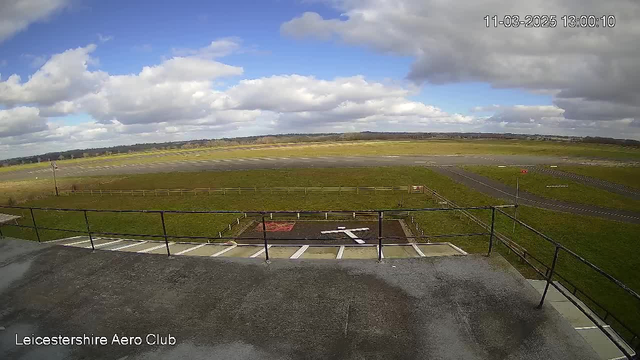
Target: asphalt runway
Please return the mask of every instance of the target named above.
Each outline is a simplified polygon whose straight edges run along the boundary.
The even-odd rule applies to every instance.
[[[632,211],[620,210],[575,203],[551,199],[532,194],[521,190],[519,194],[518,204],[523,205],[563,212],[597,217],[610,220],[615,220],[629,223],[640,224],[640,214]],[[434,167],[433,170],[473,189],[495,198],[499,198],[515,202],[515,193],[516,189],[502,183],[457,167]]]
[[[168,162],[140,163],[117,165],[111,165],[106,161],[101,166],[97,163],[86,165],[59,166],[56,174],[60,177],[110,175],[175,172],[244,170],[265,169],[300,168],[376,167],[381,166],[444,166],[467,165],[498,165],[529,166],[545,164],[556,165],[585,163],[586,159],[542,156],[512,155],[446,155],[438,156],[434,155],[404,156],[389,155],[385,156],[354,156],[334,157],[330,156],[314,157],[268,157],[204,160],[184,160]],[[52,176],[50,168],[12,171],[0,174],[0,181],[33,179]]]

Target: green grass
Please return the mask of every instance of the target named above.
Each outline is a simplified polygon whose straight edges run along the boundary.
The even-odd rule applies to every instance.
[[[168,187],[182,188],[236,186],[322,186],[355,185],[380,186],[425,184],[462,206],[499,204],[503,202],[470,189],[426,168],[418,167],[392,167],[382,168],[310,169],[154,174],[98,178],[74,179],[83,186],[122,189]],[[404,207],[437,207],[441,206],[427,194],[409,194],[397,192],[372,194],[335,193],[259,194],[198,195],[145,197],[117,196],[80,196],[48,197],[30,201],[25,205],[49,207],[190,210],[302,210],[321,210],[395,208],[402,202]],[[636,290],[640,292],[640,278],[636,276],[640,261],[634,254],[640,250],[636,235],[640,233],[640,225],[629,224],[520,206],[518,217],[576,252]],[[640,317],[637,313],[638,306],[605,279],[563,253],[558,264],[558,271],[581,288],[588,289],[590,295],[640,332]],[[91,213],[90,218],[93,231],[104,231],[161,234],[160,220],[158,214],[138,214],[134,216]],[[168,234],[193,235],[214,235],[236,217],[232,215],[204,215],[192,216],[167,214]],[[428,235],[481,232],[481,228],[455,212],[417,214],[415,218]],[[512,235],[512,221],[503,216],[497,216],[496,230],[511,236],[533,255],[550,265],[553,253],[553,246],[519,225]],[[83,214],[36,211],[37,225],[85,230]],[[471,253],[484,253],[487,248],[487,236],[469,238],[433,239],[433,241],[450,241]],[[524,274],[530,277],[533,273],[502,246],[498,245],[496,249]],[[3,227],[5,235],[34,239],[32,230],[19,230]],[[64,236],[58,233],[43,231],[42,238],[49,239]],[[478,216],[488,222],[490,218],[490,211],[478,212]],[[23,224],[31,223],[26,214]]]
[[[640,167],[615,167],[593,166],[562,166],[559,170],[587,176],[628,186],[636,189],[640,189]]]
[[[465,169],[494,180],[513,187],[515,194],[516,182],[516,178],[519,178],[520,190],[548,198],[558,200],[622,210],[640,211],[640,201],[631,199],[618,194],[570,180],[557,178],[550,175],[534,172],[530,172],[526,174],[520,174],[520,167],[511,167],[499,168],[495,166],[464,166]],[[566,188],[548,188],[547,185],[558,185],[560,184],[569,186]]]
[[[102,156],[97,158],[82,158],[57,161],[60,166],[82,164],[96,164],[107,162],[114,165],[184,160],[263,157],[314,156],[375,155],[449,155],[478,154],[564,156],[627,160],[640,160],[640,148],[613,145],[524,140],[422,140],[420,141],[353,141],[317,143],[277,144],[286,146],[279,148],[269,148],[270,145],[251,145],[251,149],[246,149],[247,145],[210,148],[182,149]],[[0,168],[0,172],[4,172],[30,168],[40,168],[47,167],[48,163],[44,162],[40,164],[29,164]]]

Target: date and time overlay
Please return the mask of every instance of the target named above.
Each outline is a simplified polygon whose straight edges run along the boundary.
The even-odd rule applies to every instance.
[[[496,15],[486,15],[484,18],[486,28],[497,28],[499,27],[510,28],[589,28],[593,29],[598,28],[614,28],[616,24],[616,17],[612,15],[538,15],[526,14],[528,15],[506,15],[502,16]]]

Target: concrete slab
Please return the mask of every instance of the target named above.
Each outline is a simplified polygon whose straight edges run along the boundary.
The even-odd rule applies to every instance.
[[[336,259],[339,247],[318,247],[310,246],[302,255],[299,259]]]
[[[209,244],[205,246],[189,252],[183,256],[199,256],[208,257],[221,251],[225,249],[229,248],[229,246],[213,244]]]
[[[462,255],[460,252],[448,245],[444,244],[417,244],[417,247],[423,252],[426,257],[441,256],[447,256]]]
[[[345,248],[342,259],[378,259],[377,248],[372,246],[364,247],[350,246]]]
[[[293,247],[273,246],[269,248],[269,255],[270,259],[288,259],[297,251],[302,247]]]
[[[136,252],[141,251],[161,245],[161,242],[152,241],[148,241],[146,242],[142,242],[138,245],[125,248],[118,251],[131,252]]]
[[[625,358],[623,353],[620,350],[600,329],[596,328],[597,329],[592,329],[578,330],[578,332],[593,348],[600,357],[602,359],[616,359]]]
[[[420,257],[420,256],[411,245],[406,246],[383,246],[383,253],[385,258],[407,258]]]
[[[198,246],[198,244],[185,244],[173,243],[175,244],[170,244],[169,249],[171,254],[174,255],[178,253],[179,252]],[[162,254],[166,255],[167,253],[166,247],[162,248],[161,248],[148,252],[151,254]]]
[[[181,359],[232,358],[255,359],[458,359],[593,360],[599,358],[585,341],[551,306],[535,309],[539,296],[512,267],[496,254],[490,258],[475,256],[401,259],[388,259],[382,263],[374,261],[275,261],[271,263],[235,258],[218,259],[182,256],[172,258],[108,251],[98,251],[62,246],[43,246],[36,250],[32,248],[0,267],[2,316],[4,331],[0,331],[0,358],[11,359]],[[95,334],[112,338],[114,334],[144,337],[148,334],[170,335],[176,339],[176,345],[106,346],[59,346],[47,348],[15,345],[15,335],[23,336]],[[6,247],[0,243],[0,257]]]
[[[102,246],[98,249],[103,250],[113,250],[118,249],[123,247],[141,243],[142,241],[135,240],[123,239],[121,242],[115,243],[108,245]]]
[[[550,301],[549,303],[571,323],[575,327],[584,327],[595,326],[595,324],[581,311],[574,305],[568,301]]]
[[[220,255],[220,257],[239,257],[248,258],[253,255],[257,252],[265,248],[260,246],[237,246],[237,247]],[[264,259],[266,255],[262,254],[257,257],[258,258]]]

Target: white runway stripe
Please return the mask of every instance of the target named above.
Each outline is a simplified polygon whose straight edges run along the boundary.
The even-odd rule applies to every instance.
[[[291,259],[298,259],[309,247],[309,245],[304,245],[293,254],[290,258]]]
[[[250,256],[250,258],[255,258],[259,256],[265,252],[265,248],[262,248],[262,249]],[[271,245],[269,245],[268,244],[267,249],[271,248]]]
[[[233,246],[229,246],[228,248],[218,252],[210,256],[212,257],[216,257],[225,253],[237,247],[237,245],[231,245]]]
[[[112,251],[117,251],[131,247],[147,243],[147,241],[142,241],[140,242],[136,242],[136,243],[123,246],[116,248],[110,250]]]
[[[163,245],[160,245],[153,247],[138,251],[137,253],[147,253],[161,248],[166,247],[166,244],[161,244]],[[172,242],[168,244],[171,245],[175,244]]]
[[[198,245],[179,252],[174,255],[182,255],[184,254],[200,248],[207,245],[206,243],[204,244]]]
[[[123,241],[123,239],[118,239],[120,240],[117,240],[101,244],[98,244],[94,246],[95,248],[102,247],[113,244],[118,243]],[[91,248],[91,246],[87,246],[86,248]]]

